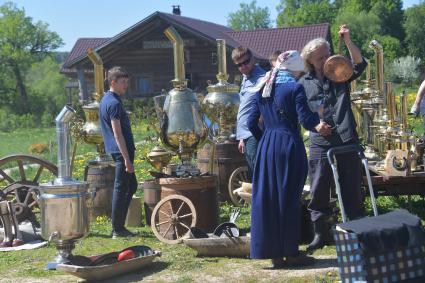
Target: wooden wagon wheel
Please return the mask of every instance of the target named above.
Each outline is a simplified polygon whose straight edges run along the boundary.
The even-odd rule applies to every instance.
[[[197,217],[195,208],[192,202],[188,198],[181,195],[170,195],[161,200],[155,207],[152,213],[151,220],[151,227],[154,234],[161,241],[170,244],[176,244],[181,242],[183,237],[189,232],[190,228],[196,225]]]
[[[0,159],[0,201],[5,200],[13,201],[16,208],[16,215],[19,223],[25,220],[29,220],[35,224],[36,222],[35,215],[33,209],[37,206],[36,195],[38,192],[37,186],[38,187],[40,178],[43,173],[48,173],[46,174],[57,176],[57,166],[43,159],[31,155],[20,154],[16,155],[11,155]],[[16,167],[17,174],[14,174],[12,170],[8,173],[6,169]],[[35,172],[34,174],[30,174],[30,172],[33,168]]]
[[[242,166],[234,170],[230,176],[228,183],[228,191],[230,198],[232,202],[235,206],[244,206],[248,204],[246,201],[236,194],[235,195],[234,190],[241,187],[241,183],[244,182],[250,182],[249,178],[248,177],[248,167],[246,166]]]

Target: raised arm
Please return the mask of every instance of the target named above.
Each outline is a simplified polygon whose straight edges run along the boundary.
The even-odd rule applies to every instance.
[[[352,42],[350,35],[350,31],[347,25],[343,24],[340,28],[339,32],[338,33],[343,39],[348,50],[350,54],[350,56],[354,64],[360,64],[363,60],[360,49]]]

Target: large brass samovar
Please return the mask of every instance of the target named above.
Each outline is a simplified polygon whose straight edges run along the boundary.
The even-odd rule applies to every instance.
[[[93,162],[109,162],[110,158],[105,154],[105,150],[104,145],[101,129],[99,117],[99,103],[104,94],[104,75],[103,62],[97,52],[90,48],[87,54],[89,58],[92,62],[94,66],[94,73],[95,93],[93,94],[94,100],[92,103],[83,106],[84,114],[85,112],[86,121],[81,130],[83,140],[87,143],[96,145],[98,154],[98,156]]]
[[[199,170],[192,163],[193,154],[200,145],[201,147],[207,136],[207,129],[203,121],[200,104],[196,95],[192,90],[187,87],[187,82],[185,77],[183,41],[179,34],[173,27],[169,27],[164,32],[168,39],[173,43],[175,79],[172,81],[174,88],[168,94],[164,102],[160,136],[162,143],[173,151],[177,153],[182,163],[176,170],[176,175],[181,175],[187,173],[194,175],[199,174]]]
[[[372,133],[374,141],[374,146],[378,151],[378,153],[381,159],[385,157],[386,153],[387,143],[387,128],[388,122],[386,105],[387,107],[387,102],[385,89],[384,76],[384,64],[383,49],[381,44],[377,40],[372,40],[368,46],[375,51],[375,64],[376,68],[375,75],[375,88],[378,94],[374,97],[370,97],[374,106],[374,112],[375,112],[373,120]]]
[[[237,113],[240,101],[238,91],[239,93],[239,87],[233,84],[227,82],[229,75],[227,74],[226,59],[226,45],[224,39],[217,39],[218,72],[217,76],[218,83],[214,85],[209,85],[207,88],[208,93],[205,97],[202,103],[202,108],[210,120],[211,120],[219,125],[219,131],[217,139],[217,142],[223,142],[232,138],[234,139]]]
[[[375,114],[376,103],[371,99],[377,97],[378,93],[374,87],[374,82],[371,78],[371,68],[369,60],[366,69],[366,79],[363,81],[365,85],[362,89],[357,91],[355,81],[351,82],[351,101],[353,105],[353,114],[354,114],[357,126],[357,132],[365,145],[365,153],[366,157],[370,160],[378,160],[377,150],[374,146],[373,126],[373,122]]]

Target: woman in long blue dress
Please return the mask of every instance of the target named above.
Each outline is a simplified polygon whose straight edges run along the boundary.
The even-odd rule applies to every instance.
[[[253,189],[251,213],[251,243],[250,252],[251,258],[264,259],[272,259],[273,267],[278,268],[291,265],[305,265],[312,264],[314,259],[300,252],[298,247],[300,224],[300,198],[307,174],[307,160],[305,148],[300,132],[299,122],[307,129],[325,135],[330,134],[330,128],[326,123],[320,122],[318,114],[310,111],[303,86],[297,83],[295,75],[304,69],[304,64],[297,51],[286,51],[279,56],[280,65],[268,74],[263,81],[257,88],[263,87],[258,93],[248,120],[248,127],[252,133],[259,141],[253,179]],[[263,123],[263,130],[257,125],[261,115]]]

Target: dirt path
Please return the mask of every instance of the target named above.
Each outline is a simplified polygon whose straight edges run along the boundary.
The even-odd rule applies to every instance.
[[[160,262],[160,257],[149,270],[142,270],[138,272],[109,279],[101,282],[108,283],[145,282],[200,282],[204,283],[223,282],[286,282],[290,281],[307,282],[317,281],[318,277],[324,277],[328,276],[335,277],[337,273],[336,257],[332,256],[315,256],[316,262],[313,267],[273,270],[267,269],[270,265],[270,261],[266,260],[258,260],[254,261],[248,260],[240,260],[222,265],[211,257],[211,263],[205,268],[179,272],[169,270],[164,262]],[[29,283],[85,282],[85,281],[69,275],[59,275],[48,278],[12,278],[6,275],[0,282],[14,283],[18,282]]]

